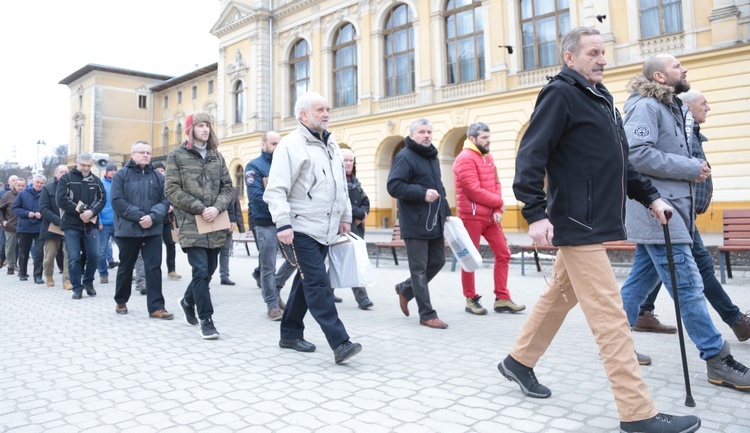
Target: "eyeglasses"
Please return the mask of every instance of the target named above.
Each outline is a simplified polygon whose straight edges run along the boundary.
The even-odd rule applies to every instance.
[[[298,262],[295,248],[294,248],[293,244],[286,244],[279,242],[281,249],[282,253],[289,264],[294,267],[297,268],[300,274],[300,278],[304,280],[304,275]]]

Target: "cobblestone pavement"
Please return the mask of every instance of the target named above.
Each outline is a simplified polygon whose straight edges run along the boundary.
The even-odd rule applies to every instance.
[[[432,299],[440,318],[451,324],[446,331],[419,326],[414,302],[411,317],[403,317],[392,285],[407,276],[407,263],[396,266],[385,259],[377,270],[378,283],[368,291],[375,305],[371,311],[360,311],[349,290],[336,291],[345,300],[337,309],[353,340],[363,345],[363,351],[343,365],[336,365],[318,325],[308,315],[306,339],[318,345],[317,352],[305,354],[278,348],[278,322],[268,321],[260,293],[249,273],[258,261],[238,247],[230,265],[236,286],[219,286],[218,271],[213,281],[214,319],[222,338],[203,342],[196,327],[186,325],[178,303],[190,275],[185,255],[178,252],[178,272],[183,275],[182,281],[163,281],[168,310],[177,315],[172,322],[149,319],[144,297],[136,292],[129,301],[129,315],[115,315],[113,273],[108,284],[96,284],[99,296],[72,301],[70,292],[61,289],[59,274],[54,289],[21,281],[2,270],[0,285],[4,300],[0,307],[0,432],[276,432],[618,432],[617,412],[593,338],[579,309],[575,308],[535,371],[540,380],[553,390],[551,399],[525,398],[516,384],[506,381],[495,366],[508,353],[527,313],[474,316],[465,313],[458,272],[450,272],[448,264],[431,284]],[[635,333],[636,347],[655,361],[643,370],[658,410],[674,414],[696,414],[703,419],[702,432],[740,433],[750,431],[750,395],[707,383],[704,364],[690,340],[686,340],[692,390],[698,407],[687,409],[677,336]],[[521,277],[519,264],[511,265],[510,286],[514,300],[530,308],[545,285],[538,273]],[[740,343],[711,309],[717,327],[731,344],[735,358],[750,366],[750,342]],[[725,288],[742,310],[750,308],[750,280],[742,275]],[[492,307],[492,270],[486,263],[476,279],[486,306]],[[657,312],[664,323],[675,324],[672,300],[665,294],[658,299]],[[618,278],[624,279],[628,269],[617,268]]]

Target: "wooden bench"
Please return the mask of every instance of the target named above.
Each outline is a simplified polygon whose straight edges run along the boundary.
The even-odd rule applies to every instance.
[[[239,243],[244,244],[246,251],[249,257],[251,255],[249,250],[248,243],[255,243],[254,236],[252,230],[248,230],[243,233],[233,232],[232,235],[233,245]]]
[[[559,248],[553,246],[541,248],[536,248],[532,245],[523,245],[518,246],[521,251],[521,276],[525,275],[525,254],[529,253],[533,254],[535,250],[542,252],[556,252]],[[621,241],[611,241],[603,243],[606,251],[635,251],[636,243],[623,240]],[[537,272],[541,272],[541,265],[538,256],[534,255],[534,259],[537,271]]]
[[[726,277],[733,278],[732,274],[730,256],[732,252],[750,251],[750,209],[740,209],[736,210],[725,210],[723,213],[723,245],[718,247],[720,268],[721,284],[726,284]]]
[[[400,232],[400,227],[398,222],[396,222],[393,229],[391,240],[388,242],[377,242],[374,244],[376,248],[376,267],[379,267],[379,260],[381,248],[390,248],[391,250],[395,265],[398,265],[398,259],[396,253],[396,248],[406,248],[405,241],[401,237]],[[455,271],[457,261],[454,255],[452,258],[451,271]],[[447,242],[446,244],[445,243],[446,248],[450,248]]]

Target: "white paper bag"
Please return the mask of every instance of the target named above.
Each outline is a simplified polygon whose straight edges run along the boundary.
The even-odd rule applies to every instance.
[[[472,241],[461,219],[457,217],[449,217],[444,229],[444,236],[450,247],[452,252],[458,263],[465,272],[472,272],[478,269],[482,266],[482,257]]]
[[[360,237],[354,234],[348,234],[346,237],[347,241],[338,243],[333,245],[329,248],[329,275],[332,288],[365,287],[372,286],[375,282],[375,278],[374,271],[370,262],[365,241]]]

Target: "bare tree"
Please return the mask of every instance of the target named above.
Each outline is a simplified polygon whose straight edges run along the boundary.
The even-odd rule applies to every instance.
[[[55,148],[55,154],[51,156],[45,156],[42,162],[43,174],[49,179],[54,175],[54,171],[57,166],[61,164],[66,164],[67,161],[68,147],[67,145],[60,145]]]

